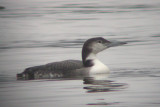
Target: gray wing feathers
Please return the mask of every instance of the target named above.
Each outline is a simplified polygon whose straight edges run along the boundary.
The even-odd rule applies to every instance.
[[[78,69],[79,69],[83,67],[82,61],[78,60],[66,60],[64,61],[49,63],[45,65],[36,66],[27,68],[20,74],[17,74],[17,78],[24,79],[33,79],[48,78],[62,77],[71,75],[75,74],[77,68]]]
[[[49,68],[47,69],[55,72],[60,71],[68,71],[77,69],[82,68],[83,64],[82,66],[82,61],[76,60],[67,60],[59,62],[55,62],[47,64],[46,63],[46,68]]]

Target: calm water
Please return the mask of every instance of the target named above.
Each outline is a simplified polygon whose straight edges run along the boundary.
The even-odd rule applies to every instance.
[[[123,0],[123,2],[120,0],[84,0],[86,1],[78,0],[0,0],[0,6],[4,6],[5,8],[0,7],[0,107],[52,107],[85,107],[92,106],[97,107],[101,106],[118,107],[160,107],[160,101],[160,54],[160,0],[137,0],[131,1]],[[109,49],[103,52],[98,55],[99,59],[107,65],[111,70],[111,74],[109,75],[107,80],[100,85],[94,84],[84,84],[82,79],[52,80],[42,80],[20,81],[16,81],[16,73],[20,73],[27,67],[44,64],[51,62],[64,60],[67,59],[81,59],[81,48],[84,41],[89,38],[100,36],[110,40],[128,41],[127,45],[122,46]]]

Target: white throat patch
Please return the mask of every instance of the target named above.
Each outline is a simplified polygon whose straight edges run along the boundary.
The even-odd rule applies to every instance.
[[[93,64],[95,64],[91,67],[90,68],[90,72],[89,70],[90,74],[98,74],[109,73],[109,71],[110,71],[108,67],[99,60],[97,59],[96,55],[92,53],[93,54],[91,54],[85,59],[89,60],[92,60]]]

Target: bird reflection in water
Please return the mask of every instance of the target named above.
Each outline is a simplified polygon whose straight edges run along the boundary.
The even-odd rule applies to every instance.
[[[84,77],[83,82],[85,85],[83,88],[87,90],[87,92],[91,93],[94,92],[106,92],[117,91],[123,89],[127,87],[127,84],[125,83],[116,83],[115,81],[109,80],[108,79],[108,74],[94,74],[96,75],[91,75],[88,77]]]

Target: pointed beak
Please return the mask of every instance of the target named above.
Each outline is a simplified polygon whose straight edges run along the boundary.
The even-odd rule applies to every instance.
[[[124,42],[114,41],[110,41],[110,42],[107,46],[108,48],[118,46],[120,46],[128,43]]]

